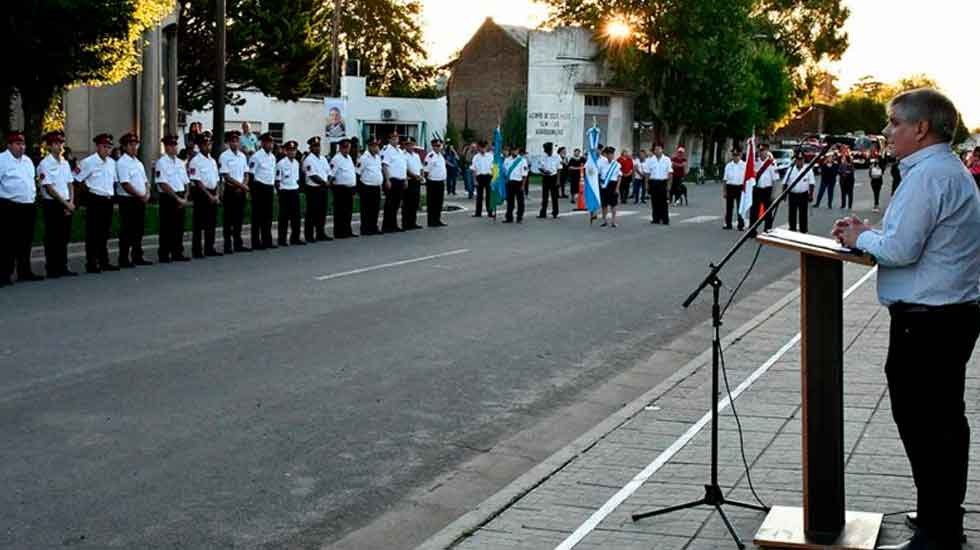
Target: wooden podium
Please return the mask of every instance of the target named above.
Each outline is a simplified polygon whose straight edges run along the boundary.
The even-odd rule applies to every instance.
[[[803,509],[774,506],[754,539],[755,545],[766,548],[874,550],[883,515],[846,511],[844,473],[843,332],[843,262],[849,262],[872,266],[872,258],[843,247],[831,239],[777,229],[758,236],[760,243],[797,252],[801,254],[802,412]]]

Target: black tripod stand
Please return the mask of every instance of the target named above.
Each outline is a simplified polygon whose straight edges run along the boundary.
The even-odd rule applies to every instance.
[[[722,325],[722,315],[720,303],[720,290],[722,283],[718,275],[724,267],[747,240],[753,237],[757,229],[769,215],[768,211],[766,216],[761,216],[747,230],[717,265],[712,263],[710,272],[701,283],[683,303],[683,307],[688,308],[704,288],[711,285],[713,294],[712,313],[713,339],[712,346],[711,442],[711,474],[710,483],[705,485],[705,496],[697,500],[657,510],[631,515],[633,521],[701,506],[710,506],[715,508],[734,540],[739,550],[744,550],[745,547],[721,506],[726,505],[766,512],[770,510],[766,507],[728,499],[724,494],[718,482],[718,403],[721,345],[720,329]],[[775,199],[769,209],[771,213],[804,176],[827,154],[833,143],[829,142],[810,162],[791,184]]]

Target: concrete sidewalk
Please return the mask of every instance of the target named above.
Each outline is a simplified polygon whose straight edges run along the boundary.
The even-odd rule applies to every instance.
[[[419,549],[497,550],[514,549],[589,549],[698,550],[736,547],[716,512],[703,507],[633,522],[629,514],[686,502],[703,496],[703,484],[709,480],[710,428],[703,420],[709,410],[710,354],[706,351],[664,382],[571,445],[577,452],[562,451],[421,545]],[[874,272],[852,264],[845,268],[845,286],[850,293],[845,300],[845,430],[847,509],[888,514],[878,544],[892,544],[909,536],[902,512],[915,507],[915,492],[910,469],[891,417],[883,369],[887,348],[889,315],[877,302]],[[800,395],[799,298],[797,291],[726,336],[723,346],[731,389],[744,388],[734,401],[744,432],[745,451],[755,489],[768,505],[802,506]],[[719,482],[730,498],[754,503],[742,463],[736,426],[730,407],[721,413]],[[748,547],[766,514],[727,506],[725,510]],[[972,425],[977,426],[979,385],[977,353],[968,372],[966,403]],[[971,548],[980,538],[980,517],[968,514],[965,521]],[[980,483],[971,479],[965,506],[969,510],[980,508]],[[974,473],[980,456],[980,438],[974,436],[971,447]],[[684,446],[674,445],[693,429],[695,433]]]

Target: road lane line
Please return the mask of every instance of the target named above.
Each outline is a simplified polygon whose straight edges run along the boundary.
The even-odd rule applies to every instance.
[[[459,249],[422,257],[403,260],[337,273],[314,277],[318,281],[323,281],[384,269],[450,256],[467,253],[471,251],[468,249]]]
[[[685,223],[696,224],[712,222],[721,219],[721,216],[713,215],[702,215],[686,219],[680,221],[679,223]]]
[[[555,550],[571,550],[589,534],[607,517],[632,495],[661,468],[692,440],[711,421],[711,411],[708,411],[670,446],[629,482],[608,500],[570,535],[555,548]],[[727,396],[719,401],[718,408],[719,413],[729,407],[732,400],[736,399],[764,374],[780,359],[802,339],[799,332],[732,391],[731,398]],[[858,281],[844,292],[844,300],[860,287],[877,272],[877,267],[870,270]]]

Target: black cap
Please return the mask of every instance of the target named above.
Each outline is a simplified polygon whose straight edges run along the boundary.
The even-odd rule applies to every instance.
[[[267,132],[260,135],[260,141],[264,142],[267,141],[274,141],[274,139],[271,133]]]
[[[43,141],[49,144],[57,142],[64,143],[65,139],[65,133],[61,130],[56,130],[46,133],[43,137]]]
[[[298,142],[293,140],[289,140],[282,146],[287,149],[292,148],[294,149],[298,147]]]
[[[97,145],[112,145],[113,139],[112,135],[108,133],[102,133],[97,135],[93,138],[93,142]]]
[[[169,145],[173,146],[177,145],[179,140],[177,136],[173,135],[166,135],[161,140],[164,145]]]
[[[320,145],[321,141],[321,139],[319,136],[315,136],[308,139],[307,142],[308,146]]]
[[[224,135],[225,141],[229,141],[236,140],[240,139],[241,135],[241,132],[237,130],[232,130],[230,131],[226,131]]]

